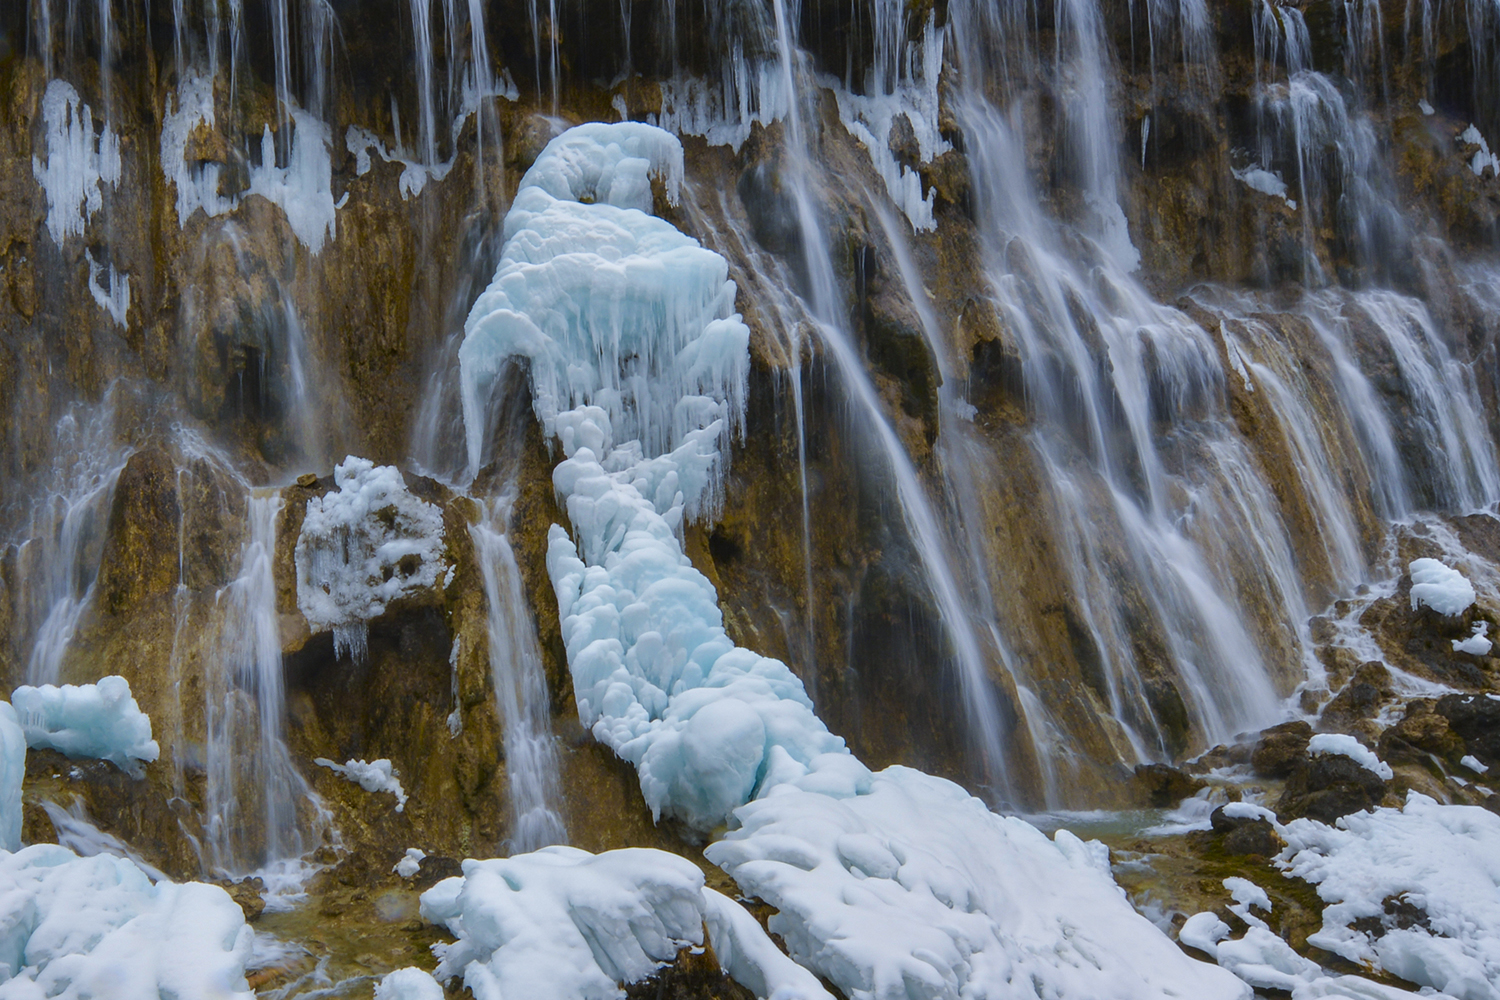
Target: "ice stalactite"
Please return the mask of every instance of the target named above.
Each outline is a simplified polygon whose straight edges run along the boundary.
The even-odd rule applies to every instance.
[[[83,236],[88,220],[102,207],[104,186],[115,187],[120,182],[122,168],[119,139],[106,120],[99,132],[95,131],[92,111],[71,84],[61,80],[52,80],[42,100],[42,117],[45,124],[45,159],[32,157],[33,176],[45,191],[48,205],[47,230],[56,244],[61,246],[68,236]]]

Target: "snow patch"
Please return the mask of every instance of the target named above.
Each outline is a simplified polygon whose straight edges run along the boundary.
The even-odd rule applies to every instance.
[[[1266,195],[1279,198],[1293,210],[1297,209],[1297,202],[1287,197],[1287,185],[1279,174],[1259,167],[1248,167],[1242,170],[1231,170],[1234,176],[1252,189]]]
[[[427,857],[427,853],[417,848],[407,848],[403,858],[393,867],[393,871],[403,878],[412,878],[417,874],[420,868],[420,863]]]
[[[132,696],[128,682],[122,676],[110,675],[93,684],[31,687],[24,685],[13,689],[11,700],[30,748],[52,748],[71,758],[96,758],[110,761],[123,770],[136,775],[141,773],[141,763],[155,761],[159,755],[159,746],[151,737],[151,722]]]
[[[1276,862],[1289,873],[1315,884],[1325,904],[1322,929],[1308,938],[1308,944],[1466,1000],[1495,997],[1500,991],[1500,817],[1480,807],[1444,805],[1411,791],[1403,809],[1384,808],[1347,815],[1334,828],[1308,819],[1295,820],[1280,831],[1289,845]],[[1386,900],[1396,899],[1422,911],[1426,918],[1401,928],[1386,911]],[[1355,925],[1373,919],[1382,923],[1379,936]]]
[[[1456,652],[1463,652],[1478,656],[1485,656],[1489,654],[1493,645],[1492,641],[1487,637],[1489,622],[1481,620],[1474,623],[1471,636],[1462,640],[1452,640],[1452,649]]]
[[[1479,147],[1470,162],[1470,168],[1476,176],[1482,177],[1485,169],[1489,169],[1493,176],[1500,176],[1500,157],[1490,151],[1487,141],[1472,122],[1458,138],[1459,142]]]
[[[1459,760],[1461,765],[1480,775],[1488,772],[1489,768],[1472,755],[1466,755]]]

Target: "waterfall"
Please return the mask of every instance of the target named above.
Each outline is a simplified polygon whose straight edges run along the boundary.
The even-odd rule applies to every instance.
[[[567,833],[559,812],[559,763],[550,724],[550,703],[541,656],[520,573],[507,533],[508,500],[503,498],[486,503],[486,519],[469,527],[481,569],[488,614],[488,653],[497,708],[504,728],[504,752],[511,825],[510,852],[525,853],[553,844],[567,844]]]
[[[273,566],[276,520],[281,508],[279,492],[251,491],[248,500],[248,534],[244,543],[237,577],[215,595],[219,631],[209,660],[204,684],[207,731],[205,769],[207,777],[204,826],[211,869],[239,875],[269,864],[294,859],[317,844],[311,839],[307,813],[322,811],[316,796],[293,764],[284,741],[284,698],[280,630]]]

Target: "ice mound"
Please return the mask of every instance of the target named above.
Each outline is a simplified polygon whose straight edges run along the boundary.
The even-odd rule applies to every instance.
[[[392,972],[383,977],[376,986],[374,992],[374,1000],[444,1000],[444,990],[430,973],[414,967],[406,967]]]
[[[58,845],[35,845],[13,854],[0,852],[0,997],[19,1000],[46,997],[76,1000],[92,997],[167,997],[254,1000],[244,974],[252,953],[253,937],[240,908],[221,887],[198,883],[153,882],[131,861],[103,855],[82,859]]]
[[[410,494],[399,470],[349,455],[333,472],[338,491],[309,500],[295,552],[298,606],[314,632],[333,629],[337,653],[348,650],[357,661],[364,657],[368,621],[382,614],[391,601],[435,586],[446,568],[442,510]]]
[[[605,411],[618,442],[638,441],[640,460],[679,450],[689,439],[726,442],[742,419],[748,364],[748,330],[733,311],[735,291],[726,260],[652,215],[652,177],[661,178],[672,201],[682,172],[682,150],[677,138],[647,125],[620,123],[577,126],[553,140],[526,174],[505,223],[506,245],[493,281],[472,307],[460,353],[464,413],[471,473],[481,465],[487,425],[485,415],[493,379],[511,358],[530,361],[534,408],[548,436],[561,435],[557,415],[578,406],[596,405]],[[699,490],[684,489],[690,517],[698,512]]]
[[[463,876],[446,879],[421,896],[423,919],[445,926],[458,940],[441,951],[437,977],[445,980],[459,975],[477,998],[524,997],[530,1000],[613,1000],[624,995],[617,984],[638,981],[674,959],[680,947],[703,944],[702,872],[683,857],[649,849],[622,849],[595,855],[574,848],[554,846],[524,856],[463,863]]]
[[[1415,611],[1421,603],[1446,616],[1458,616],[1474,604],[1476,597],[1475,589],[1461,573],[1432,558],[1419,558],[1409,563],[1409,571],[1412,582],[1411,593],[1411,608]]]
[[[705,885],[701,870],[683,857],[658,850],[629,848],[594,855],[572,847],[554,846],[506,859],[463,862],[463,876],[445,880],[422,895],[422,917],[445,926],[459,941],[436,949],[441,960],[436,975],[443,981],[459,975],[477,998],[525,997],[531,1000],[610,1000],[625,996],[619,985],[637,982],[675,959],[680,948],[703,945],[705,925],[721,968],[760,997],[781,1000],[832,1000],[813,976],[782,954],[746,909]]]
[[[419,873],[421,863],[427,856],[426,852],[418,848],[407,848],[404,855],[397,863],[392,870],[403,878],[410,879]]]
[[[1335,828],[1301,818],[1280,829],[1289,846],[1277,862],[1291,874],[1315,884],[1325,904],[1322,927],[1307,942],[1354,962],[1378,967],[1419,985],[1435,988],[1462,1000],[1500,997],[1500,817],[1479,807],[1445,805],[1412,791],[1402,809],[1382,808],[1341,818]],[[1401,928],[1385,908],[1391,898],[1419,908],[1426,918]],[[1377,935],[1354,925],[1369,919],[1380,921],[1382,932]]]
[[[142,762],[155,761],[159,755],[158,745],[151,737],[151,724],[148,716],[140,710],[125,678],[112,674],[93,684],[31,687],[23,685],[14,689],[11,700],[29,747],[54,749],[72,758],[96,758],[108,760],[129,773],[140,774]]]
[[[49,82],[42,101],[41,113],[45,126],[46,162],[32,158],[33,177],[44,190],[48,206],[46,226],[55,244],[61,246],[68,235],[82,236],[88,219],[102,207],[102,184],[118,186],[122,167],[119,138],[106,122],[96,135],[91,111],[71,84],[59,79]]]
[[[1060,830],[1053,841],[1022,820],[998,816],[954,783],[896,765],[836,788],[810,775],[736,811],[740,826],[704,853],[731,874],[742,889],[777,908],[768,929],[782,936],[793,959],[828,979],[852,1000],[979,997],[1244,998],[1250,990],[1231,975],[1187,957],[1149,921],[1135,912],[1108,874],[1107,850]]]
[[[403,812],[408,797],[394,772],[391,760],[382,758],[371,762],[352,759],[342,765],[326,758],[314,758],[314,764],[328,768],[343,778],[358,785],[368,792],[388,792],[397,799],[396,812]]]
[[[1393,778],[1393,772],[1390,766],[1352,736],[1341,734],[1324,733],[1314,735],[1309,742],[1308,751],[1311,755],[1335,754],[1349,757],[1362,767],[1374,773],[1382,779],[1388,781]]]
[[[0,702],[0,850],[15,851],[21,848],[22,796],[27,748],[25,735],[13,706],[5,702]]]

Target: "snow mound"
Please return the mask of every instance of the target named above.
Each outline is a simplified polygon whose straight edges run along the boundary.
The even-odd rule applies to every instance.
[[[1309,742],[1308,751],[1310,755],[1336,754],[1348,757],[1364,768],[1374,773],[1387,782],[1393,778],[1393,771],[1388,764],[1380,760],[1376,754],[1353,737],[1342,734],[1323,733],[1314,735]]]
[[[463,862],[463,876],[444,880],[421,896],[421,913],[425,920],[445,926],[458,940],[439,951],[438,979],[461,977],[477,998],[524,997],[528,1000],[615,1000],[624,995],[618,984],[639,981],[676,957],[679,948],[703,944],[703,873],[684,857],[648,849],[622,849],[595,855],[574,848],[557,846],[510,858]]]
[[[74,1000],[96,997],[167,997],[254,1000],[244,973],[252,954],[253,936],[240,908],[221,887],[198,883],[153,882],[131,861],[103,855],[82,859],[58,845],[35,845],[13,854],[0,852],[0,996],[17,1000],[46,997]]]
[[[82,236],[88,219],[102,207],[102,185],[118,186],[122,167],[119,138],[106,122],[96,135],[91,111],[71,84],[59,79],[49,82],[42,101],[41,113],[45,128],[46,162],[32,158],[33,177],[45,192],[48,207],[46,226],[55,244],[61,246],[69,235]]]
[[[13,706],[9,703],[0,702],[0,850],[15,851],[21,848],[22,796],[27,748],[25,735]]]
[[[358,785],[368,792],[388,792],[397,798],[396,812],[403,812],[408,797],[394,772],[391,760],[382,758],[371,762],[351,759],[342,765],[322,757],[314,759],[315,764],[328,768],[347,780]]]
[[[1465,1000],[1500,997],[1500,817],[1478,807],[1445,805],[1412,791],[1402,809],[1382,808],[1341,818],[1335,828],[1302,818],[1281,829],[1289,846],[1277,862],[1291,874],[1315,884],[1325,903],[1322,928],[1307,939],[1309,944]],[[1402,928],[1385,906],[1389,899],[1421,910],[1425,917]],[[1379,920],[1380,932],[1356,928],[1356,921]]]
[[[425,852],[417,848],[407,848],[403,857],[392,869],[396,873],[404,878],[412,878],[419,872],[421,863],[427,856]]]
[[[127,772],[139,775],[141,763],[155,761],[159,755],[159,746],[151,737],[151,723],[148,716],[140,710],[125,679],[116,675],[103,677],[95,684],[32,687],[23,685],[13,689],[11,701],[24,732],[28,747],[54,749],[72,758],[96,758],[108,760]]]
[[[348,650],[356,660],[364,659],[368,621],[382,614],[390,602],[435,586],[445,570],[442,510],[410,494],[399,470],[349,455],[333,472],[338,491],[309,500],[295,552],[298,606],[314,632],[333,629],[337,653]]]
[[[444,1000],[444,992],[440,984],[427,972],[415,967],[406,967],[392,972],[383,977],[376,986],[374,992],[374,1000]]]
[[[1432,558],[1420,558],[1409,563],[1409,571],[1412,582],[1411,593],[1411,608],[1415,611],[1421,603],[1446,616],[1458,616],[1475,603],[1476,594],[1472,585],[1461,573]]]
[[[705,923],[716,956],[723,970],[734,980],[752,991],[756,997],[778,1000],[833,1000],[831,996],[811,973],[794,962],[777,947],[757,921],[746,909],[716,890],[704,886],[702,891]]]
[[[791,957],[829,980],[852,1000],[1023,996],[1141,998],[1250,996],[1247,987],[1230,974],[1189,958],[1129,904],[1108,874],[1107,850],[1060,830],[1053,841],[1020,819],[999,816],[951,782],[898,765],[835,788],[814,773],[736,811],[740,826],[704,853],[729,872],[744,891],[778,908],[768,928],[783,937]]]

